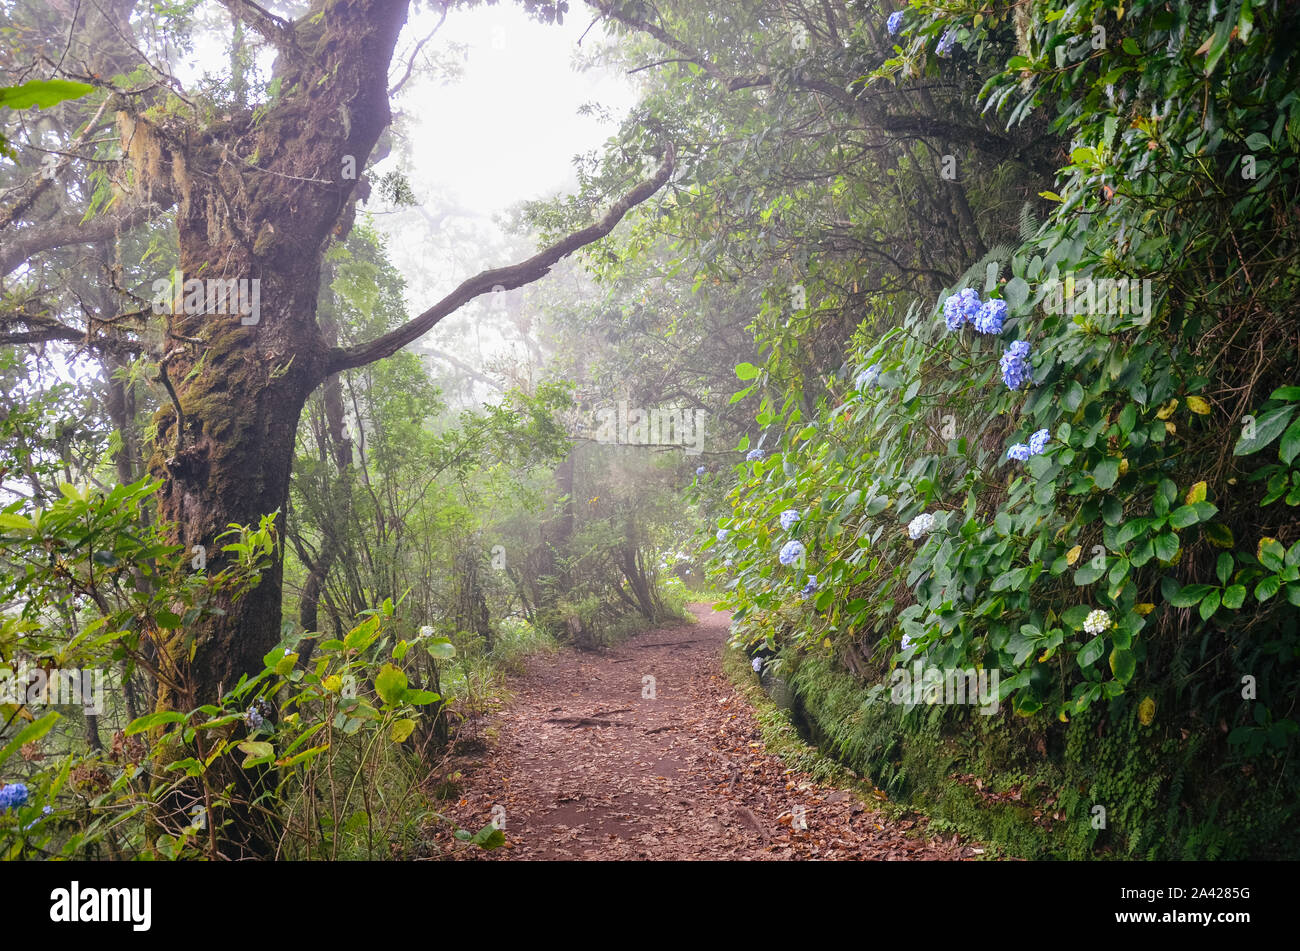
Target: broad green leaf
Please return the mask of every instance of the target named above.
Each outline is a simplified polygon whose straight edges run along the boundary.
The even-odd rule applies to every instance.
[[[27,725],[15,735],[0,752],[0,764],[4,763],[13,753],[28,743],[32,743],[44,737],[62,716],[57,712],[51,711],[35,721]]]
[[[408,686],[408,677],[402,670],[390,664],[386,664],[377,676],[375,682],[376,691],[383,701],[388,704],[395,704],[400,702]]]
[[[157,726],[167,723],[188,721],[188,714],[174,711],[161,711],[142,716],[131,722],[126,728],[124,732],[126,736],[130,736],[145,732]]]
[[[59,79],[50,80],[33,80],[16,87],[0,87],[0,106],[21,110],[35,106],[43,109],[67,100],[79,98],[95,90],[93,86],[83,83]]]
[[[1254,421],[1253,427],[1244,428],[1242,435],[1234,447],[1233,454],[1239,456],[1248,455],[1261,450],[1283,433],[1296,410],[1296,406],[1285,406],[1267,412]]]

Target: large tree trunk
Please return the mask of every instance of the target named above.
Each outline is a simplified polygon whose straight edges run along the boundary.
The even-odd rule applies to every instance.
[[[305,400],[326,375],[327,344],[315,320],[322,254],[333,232],[346,228],[355,176],[390,118],[386,72],[406,11],[406,0],[316,2],[312,8],[324,16],[313,26],[306,17],[285,35],[276,68],[282,97],[257,123],[245,112],[196,141],[181,141],[143,119],[119,115],[128,150],[142,170],[142,186],[169,190],[176,200],[181,269],[184,279],[258,281],[256,294],[249,285],[247,315],[228,303],[224,313],[194,313],[191,305],[166,316],[168,350],[163,362],[164,382],[175,395],[174,404],[161,410],[149,471],[164,481],[158,509],[184,547],[205,546],[211,571],[225,563],[216,538],[233,523],[256,525],[264,514],[285,508],[299,416]],[[213,700],[245,672],[257,668],[280,637],[282,558],[279,554],[256,588],[195,628],[177,631],[162,645],[183,687],[160,690],[159,707],[184,708]],[[193,661],[186,661],[188,639],[196,643]],[[333,81],[318,85],[322,73]]]

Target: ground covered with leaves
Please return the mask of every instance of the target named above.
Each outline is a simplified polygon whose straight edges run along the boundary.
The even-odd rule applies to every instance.
[[[461,858],[528,859],[789,859],[952,860],[978,857],[978,847],[957,839],[921,836],[922,819],[890,819],[855,793],[818,784],[764,749],[754,711],[723,674],[720,661],[729,616],[696,604],[697,623],[651,630],[602,653],[567,650],[536,658],[513,686],[515,697],[493,722],[496,738],[489,753],[463,756],[452,765],[463,774],[456,804],[445,811],[469,829],[496,819],[503,824],[507,844],[491,852],[453,850],[450,838],[441,845]]]

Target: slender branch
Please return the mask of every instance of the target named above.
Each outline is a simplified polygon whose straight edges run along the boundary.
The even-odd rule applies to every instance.
[[[291,23],[263,8],[251,0],[221,0],[222,4],[236,17],[250,27],[279,50],[287,55],[300,55],[293,38],[293,29]]]
[[[416,58],[422,49],[433,37],[439,30],[447,19],[448,8],[444,8],[441,17],[430,32],[417,43],[409,58],[405,72],[402,78],[387,91],[390,98],[396,95],[411,77],[414,67]]]
[[[329,351],[325,370],[327,374],[368,364],[391,355],[425,334],[444,317],[458,309],[472,299],[499,287],[509,290],[539,280],[560,260],[575,251],[604,237],[619,223],[629,210],[655,194],[670,177],[675,163],[675,148],[669,142],[662,162],[652,177],[640,183],[615,203],[599,221],[556,242],[524,261],[509,266],[486,270],[468,279],[427,311],[398,328],[368,343],[346,349],[334,348]]]

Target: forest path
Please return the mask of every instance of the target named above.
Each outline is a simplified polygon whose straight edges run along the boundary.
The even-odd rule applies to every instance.
[[[895,822],[872,810],[851,793],[818,785],[805,774],[788,772],[779,758],[764,751],[753,709],[738,695],[720,667],[721,648],[727,637],[729,616],[706,605],[690,606],[698,622],[646,631],[601,654],[570,649],[532,659],[525,675],[511,683],[515,699],[493,719],[499,734],[492,751],[453,763],[464,775],[459,802],[445,811],[473,831],[493,820],[493,806],[504,807],[505,847],[488,852],[475,849],[458,852],[464,858],[569,860],[578,859],[953,859],[974,857],[974,850],[954,839],[929,839],[905,834],[914,821]],[[653,699],[648,694],[645,677],[653,677]]]

